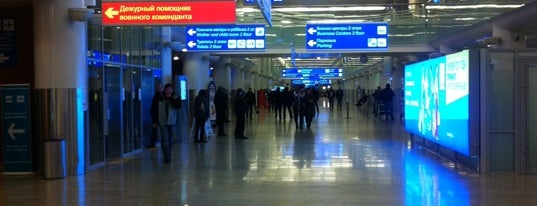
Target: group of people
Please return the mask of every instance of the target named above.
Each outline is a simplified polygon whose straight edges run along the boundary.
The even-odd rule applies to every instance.
[[[315,111],[319,111],[317,103],[319,99],[319,95],[317,91],[313,88],[295,87],[290,88],[286,86],[283,90],[278,87],[276,89],[267,93],[267,97],[269,104],[269,111],[273,111],[275,115],[275,119],[286,119],[287,114],[289,114],[290,119],[295,119],[300,118],[296,114],[295,105],[296,107],[296,95],[300,92],[305,93],[305,90],[310,90],[311,94],[309,97],[313,104],[313,116],[315,115]]]
[[[154,147],[157,140],[157,136],[160,136],[160,142],[164,159],[164,163],[168,164],[171,160],[171,153],[173,145],[173,139],[175,136],[175,127],[179,120],[179,111],[182,107],[182,103],[180,98],[174,91],[172,84],[167,84],[163,87],[159,86],[158,90],[153,97],[150,111],[153,124],[153,129],[150,142],[148,147]],[[195,98],[192,112],[194,119],[194,142],[200,143],[204,143],[208,142],[205,129],[205,124],[210,116],[209,96],[207,90],[201,89]],[[255,104],[255,96],[251,90],[245,95],[243,89],[238,89],[234,101],[234,109],[236,117],[235,138],[240,139],[245,139],[249,138],[244,135],[246,114],[249,113],[252,119],[253,108]],[[228,106],[228,99],[226,91],[223,87],[219,87],[214,98],[218,130],[218,136],[227,136],[224,132],[224,124],[228,122],[227,110]]]
[[[336,90],[332,89],[334,88],[329,88],[327,92],[327,96],[329,100],[329,103],[330,111],[333,111],[334,107],[334,99],[338,100],[337,101],[337,110],[341,112],[344,93],[344,91],[340,88],[339,88]]]
[[[374,111],[372,112],[378,115],[384,114],[386,118],[390,120],[394,120],[393,111],[393,98],[395,94],[391,87],[390,83],[386,84],[385,88],[383,89],[379,86],[375,89],[371,95],[373,98],[373,105]],[[370,97],[366,94],[365,90],[361,90],[362,96],[358,101],[357,105],[355,106],[360,106],[365,105],[369,98]]]

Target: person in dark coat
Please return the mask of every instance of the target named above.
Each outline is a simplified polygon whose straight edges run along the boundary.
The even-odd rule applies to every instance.
[[[169,163],[171,160],[171,154],[174,136],[176,131],[175,126],[178,122],[179,116],[179,110],[182,105],[180,98],[176,95],[171,84],[165,84],[163,91],[159,95],[155,95],[152,100],[151,109],[151,114],[153,122],[153,126],[160,128],[161,140],[161,145],[163,153],[164,159],[164,163]]]
[[[245,114],[247,109],[247,105],[244,98],[244,92],[242,88],[238,88],[236,96],[234,102],[234,108],[236,116],[236,122],[234,134],[235,134],[235,138],[240,139],[248,139],[248,137],[244,136],[245,124]]]
[[[304,89],[302,88],[297,88],[293,95],[293,117],[297,130],[298,128],[302,129],[304,124],[304,104],[303,100],[304,96]]]
[[[224,131],[224,125],[226,122],[226,112],[228,109],[228,97],[223,87],[219,87],[216,94],[215,93],[214,101],[216,113],[216,122],[218,129],[218,136],[227,136]]]
[[[194,141],[197,142],[208,142],[207,139],[205,131],[205,123],[209,117],[209,101],[207,95],[207,91],[203,89],[198,92],[198,94],[195,99],[194,104],[193,111],[195,119]]]
[[[331,110],[332,112],[335,106],[334,104],[335,92],[333,89],[334,88],[330,88],[327,92],[327,94],[329,101],[330,112]]]
[[[282,115],[283,97],[281,90],[280,92],[280,87],[277,87],[272,96],[273,101],[275,109],[275,119],[279,119],[278,118],[281,120],[282,119]]]
[[[315,97],[312,90],[314,89],[312,88],[308,88],[306,91],[306,93],[303,100],[304,102],[304,108],[306,123],[307,128],[309,129],[311,126],[312,121],[316,111],[315,104]]]
[[[386,116],[386,119],[394,120],[393,111],[393,101],[394,93],[392,89],[390,84],[386,84],[386,87],[381,91],[380,96],[384,105],[384,112]]]
[[[335,95],[337,102],[337,110],[339,110],[339,112],[342,108],[342,104],[343,100],[344,92],[341,88],[338,88],[338,91],[337,89]]]
[[[291,120],[292,118],[293,120],[293,114],[291,108],[293,104],[293,96],[294,96],[292,91],[290,91],[288,87],[285,87],[282,93],[282,97],[283,113],[283,119],[286,119],[286,114],[288,111]]]
[[[254,105],[255,107],[256,102],[255,95],[252,90],[253,89],[249,88],[248,92],[245,93],[245,101],[248,107],[247,114],[245,115],[250,117],[248,118],[251,119],[253,118]]]

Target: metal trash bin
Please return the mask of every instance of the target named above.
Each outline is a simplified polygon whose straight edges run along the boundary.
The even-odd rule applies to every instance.
[[[65,178],[66,174],[66,152],[65,139],[53,139],[49,140],[45,140],[44,145],[44,179],[56,179]]]

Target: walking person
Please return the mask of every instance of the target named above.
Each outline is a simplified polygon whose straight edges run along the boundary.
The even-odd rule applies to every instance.
[[[218,129],[217,135],[220,136],[227,136],[224,131],[224,125],[226,122],[226,112],[228,109],[228,97],[226,93],[224,88],[220,86],[217,91],[215,95],[214,101],[216,113],[216,122]]]
[[[156,144],[157,141],[158,143],[158,136],[159,138],[158,131],[159,130],[158,126],[154,124],[151,132],[149,140],[147,143],[146,147],[149,148],[155,148]],[[161,95],[162,95],[163,90],[164,88],[162,84],[159,84],[155,93],[152,99],[154,99]],[[152,112],[153,111],[150,111],[150,115]]]
[[[204,142],[204,143],[208,142],[207,139],[205,129],[205,123],[209,117],[209,101],[208,99],[206,90],[202,89],[201,89],[195,99],[194,104],[194,111],[193,111],[195,119],[194,141],[197,142]]]
[[[343,98],[344,94],[344,91],[340,88],[338,88],[338,91],[337,89],[335,95],[337,102],[337,110],[340,111],[341,111],[342,107]]]
[[[161,137],[161,146],[163,153],[164,159],[164,163],[169,163],[171,160],[171,154],[174,136],[176,131],[175,127],[178,122],[179,110],[182,105],[180,98],[176,95],[171,84],[166,84],[164,87],[163,92],[160,92],[160,95],[155,95],[152,101],[151,110],[151,114],[153,122],[153,127],[158,127],[160,131]]]
[[[303,100],[304,102],[304,108],[306,123],[306,127],[309,129],[311,126],[312,121],[316,111],[315,106],[315,98],[313,92],[313,88],[308,88],[306,91],[306,93]]]
[[[242,88],[238,88],[236,96],[234,102],[234,108],[236,116],[236,122],[234,134],[236,139],[248,139],[248,137],[244,136],[245,124],[245,114],[247,107],[247,105],[244,99],[244,92]]]
[[[293,96],[293,117],[297,130],[298,128],[302,129],[304,124],[304,118],[305,118],[303,114],[305,109],[303,104],[304,90],[303,88],[297,88],[296,91]]]
[[[293,91],[289,90],[289,88],[287,87],[285,87],[282,94],[283,116],[284,121],[286,118],[286,113],[288,112],[291,120],[292,118],[293,120],[293,115],[291,107],[292,107],[294,99],[293,96]]]
[[[327,94],[329,101],[329,108],[330,106],[329,110],[332,111],[333,111],[333,110],[335,106],[334,104],[335,92],[333,89],[334,88],[330,88],[327,93]]]
[[[245,101],[248,107],[248,109],[246,114],[247,118],[249,116],[250,121],[253,117],[254,107],[256,103],[255,96],[255,95],[250,87],[248,91],[248,92],[245,93]]]
[[[394,120],[393,111],[393,98],[395,94],[394,93],[392,89],[390,84],[386,84],[386,86],[382,91],[380,95],[381,98],[384,105],[384,113],[387,121],[388,120]]]

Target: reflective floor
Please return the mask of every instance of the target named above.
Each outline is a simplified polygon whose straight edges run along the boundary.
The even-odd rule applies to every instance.
[[[498,206],[513,205],[537,205],[537,176],[527,175],[477,175],[455,167],[409,143],[408,136],[404,131],[402,123],[382,120],[372,115],[370,111],[350,109],[348,117],[346,111],[330,110],[321,104],[320,114],[314,118],[311,129],[296,129],[288,115],[286,120],[275,120],[274,115],[262,110],[253,120],[248,119],[245,134],[251,139],[237,140],[231,136],[210,138],[209,143],[195,143],[187,138],[179,139],[173,150],[173,158],[171,164],[163,164],[160,149],[150,149],[137,156],[110,163],[106,166],[83,175],[54,180],[44,180],[40,177],[30,176],[0,176],[0,205],[191,205],[331,205],[445,205],[449,206],[468,205]],[[232,122],[225,132],[232,134]]]

